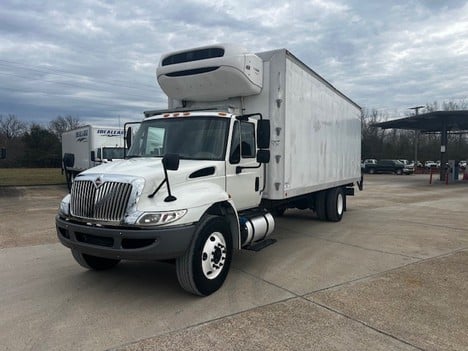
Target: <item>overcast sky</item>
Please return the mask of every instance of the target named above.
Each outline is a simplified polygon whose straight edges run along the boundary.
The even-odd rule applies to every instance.
[[[77,1],[21,1],[1,0],[0,8],[0,115],[14,114],[23,120],[45,123],[59,115],[71,115],[85,122],[103,125],[116,125],[121,121],[141,119],[143,110],[166,107],[166,98],[155,81],[155,70],[162,53],[220,42],[237,43],[254,52],[286,48],[361,106],[378,109],[392,117],[405,114],[408,107],[435,101],[466,101],[468,97],[468,1],[418,0],[389,1],[361,0],[331,0],[271,1],[243,0],[111,1],[99,0]]]

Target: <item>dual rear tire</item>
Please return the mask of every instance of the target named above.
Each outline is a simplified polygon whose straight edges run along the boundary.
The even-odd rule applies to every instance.
[[[346,199],[344,191],[342,187],[338,187],[327,190],[321,191],[316,194],[315,201],[315,209],[317,216],[320,220],[327,220],[333,222],[337,222],[341,220],[346,206]]]

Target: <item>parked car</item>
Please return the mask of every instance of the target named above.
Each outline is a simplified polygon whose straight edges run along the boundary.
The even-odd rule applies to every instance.
[[[400,161],[405,166],[406,172],[403,172],[409,174],[414,172],[415,167],[414,166],[414,162],[411,162],[405,159],[401,159],[397,161]]]
[[[380,160],[375,164],[366,164],[364,171],[371,174],[378,173],[394,173],[398,175],[405,174],[411,174],[415,171],[407,167],[401,162],[398,160],[382,159],[384,160]]]
[[[377,160],[375,159],[366,159],[362,162],[361,163],[361,167],[364,171],[366,165],[371,164],[376,164],[377,162]]]
[[[437,167],[437,163],[433,161],[429,160],[425,162],[424,167],[428,169]]]

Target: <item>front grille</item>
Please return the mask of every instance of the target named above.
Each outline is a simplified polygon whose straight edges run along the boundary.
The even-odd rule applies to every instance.
[[[98,188],[91,180],[75,180],[71,192],[71,212],[73,216],[95,220],[110,221],[118,221],[122,220],[126,210],[132,188],[131,184],[118,182],[109,181],[102,183]]]

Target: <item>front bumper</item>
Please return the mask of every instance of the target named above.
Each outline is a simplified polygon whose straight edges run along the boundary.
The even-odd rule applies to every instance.
[[[172,227],[166,227],[155,229],[126,229],[107,228],[69,222],[56,215],[56,227],[58,237],[62,244],[67,247],[89,255],[114,259],[143,260],[159,260],[176,258],[182,255],[188,249],[196,229],[196,225],[191,225]]]

